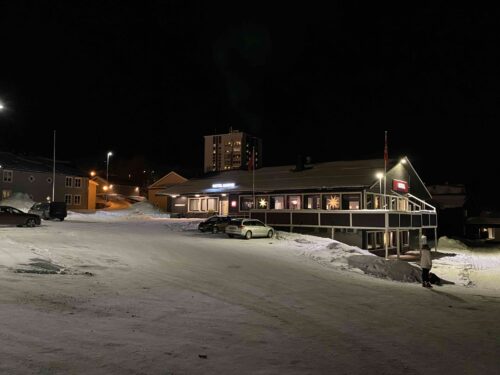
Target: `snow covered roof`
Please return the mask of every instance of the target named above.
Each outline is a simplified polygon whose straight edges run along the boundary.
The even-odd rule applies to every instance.
[[[266,191],[347,188],[362,188],[371,186],[376,180],[375,174],[384,168],[384,159],[369,159],[371,160],[340,161],[320,163],[308,166],[303,170],[297,171],[294,165],[267,167],[255,170],[255,189],[262,192]],[[252,190],[252,172],[245,170],[233,170],[202,178],[189,180],[181,184],[166,188],[159,193],[163,194],[179,194],[200,193],[239,192]],[[390,159],[388,167],[392,168],[397,162]]]
[[[52,172],[53,168],[53,160],[41,157],[34,157],[17,155],[9,152],[0,152],[0,164],[3,169],[9,169],[21,171],[35,172],[39,172],[43,173],[48,172]],[[72,176],[84,176],[86,175],[77,169],[72,167],[67,163],[59,161],[56,161],[56,173],[60,174],[64,174]]]

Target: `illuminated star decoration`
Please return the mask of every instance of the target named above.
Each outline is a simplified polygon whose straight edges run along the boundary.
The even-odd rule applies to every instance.
[[[267,206],[267,202],[266,200],[262,198],[263,199],[260,199],[259,203],[259,207],[265,208]]]
[[[327,202],[330,208],[333,209],[338,209],[340,206],[339,197],[337,196],[330,196],[330,197]]]

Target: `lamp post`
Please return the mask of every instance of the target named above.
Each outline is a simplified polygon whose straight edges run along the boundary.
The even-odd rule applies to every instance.
[[[109,157],[113,155],[113,154],[111,151],[107,153],[107,157],[106,170],[106,181],[109,185]]]
[[[107,153],[106,171],[106,182],[108,185],[107,185],[105,190],[107,193],[109,183],[109,157],[113,155],[113,154],[111,151]],[[106,201],[108,200],[108,196],[106,192]]]

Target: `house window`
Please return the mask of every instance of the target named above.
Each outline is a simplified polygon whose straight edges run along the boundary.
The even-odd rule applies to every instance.
[[[13,181],[13,171],[11,170],[4,170],[3,173],[3,182],[10,183],[14,182]]]
[[[77,205],[77,206],[81,205],[81,195],[74,195],[73,198],[73,205]]]
[[[71,177],[66,177],[65,180],[65,187],[72,187],[73,185],[73,178]]]
[[[189,199],[189,207],[188,205],[189,211],[200,211],[200,199],[192,198],[194,199]]]
[[[3,190],[2,191],[2,199],[6,199],[10,197],[12,193],[12,191],[10,190],[5,189]]]
[[[77,188],[81,188],[82,184],[82,178],[75,177],[74,180],[74,187]]]
[[[303,208],[310,209],[321,209],[321,200],[320,195],[308,195],[310,196],[305,196],[305,202],[304,200],[305,207]]]
[[[67,194],[65,196],[65,203],[69,205],[71,205],[72,201],[72,195],[68,194]]]
[[[257,208],[260,209],[265,209],[269,208],[269,198],[265,196],[260,196],[256,198]]]
[[[300,209],[301,207],[301,196],[296,196],[290,195],[292,196],[288,196],[288,208],[293,210]]]
[[[205,199],[201,199],[200,201],[200,205],[201,211],[207,211],[207,200]]]
[[[324,195],[323,196],[323,209],[330,210],[339,210],[340,208],[340,201],[341,197],[340,194],[326,194]]]
[[[358,194],[343,194],[342,197],[342,209],[347,210],[356,210],[360,209],[360,195]]]
[[[218,211],[217,209],[218,203],[218,199],[216,198],[208,198],[207,201],[207,205],[208,211]]]
[[[280,210],[285,208],[285,200],[284,196],[271,196],[270,201],[270,208],[273,209]]]
[[[240,197],[240,211],[246,211],[250,210],[254,207],[253,198],[251,197]]]

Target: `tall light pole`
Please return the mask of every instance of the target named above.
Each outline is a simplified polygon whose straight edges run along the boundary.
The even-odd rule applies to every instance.
[[[107,153],[107,157],[106,170],[106,181],[109,185],[109,157],[113,155],[113,154],[111,151]]]

